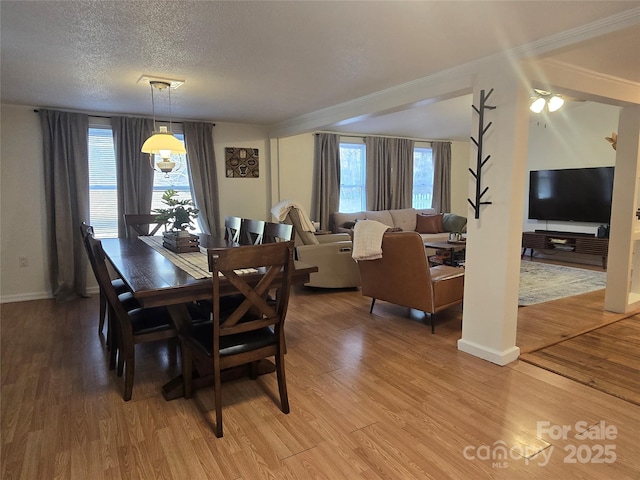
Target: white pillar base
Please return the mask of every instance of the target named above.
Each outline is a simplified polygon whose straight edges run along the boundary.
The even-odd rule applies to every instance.
[[[517,360],[520,354],[520,349],[516,345],[502,352],[491,349],[479,344],[462,339],[459,339],[457,343],[458,349],[462,351],[496,364],[502,366]]]

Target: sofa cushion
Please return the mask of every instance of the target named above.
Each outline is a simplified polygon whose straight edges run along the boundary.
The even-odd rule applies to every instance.
[[[383,210],[381,211],[368,211],[364,212],[366,220],[373,220],[384,224],[392,228],[394,225],[393,219],[389,211],[390,210]]]
[[[393,221],[393,226],[401,229],[404,231],[416,231],[416,218],[417,210],[413,208],[408,208],[404,209],[391,210],[389,211]]]
[[[415,230],[419,233],[440,233],[444,232],[443,225],[443,214],[428,215],[422,214],[416,214],[416,226]]]
[[[451,232],[456,232],[460,233],[464,231],[467,223],[467,218],[465,217],[450,213],[443,213],[443,225],[444,231]]]

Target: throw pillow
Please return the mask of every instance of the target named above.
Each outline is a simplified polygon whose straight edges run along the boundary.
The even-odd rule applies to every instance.
[[[418,214],[416,217],[416,230],[418,233],[429,234],[436,233],[440,233],[444,232],[443,225],[443,215],[441,214],[430,215]]]
[[[467,218],[465,217],[450,213],[443,213],[443,227],[444,231],[460,233],[464,231],[467,223]]]
[[[356,221],[352,221],[346,222],[343,224],[343,228],[350,229],[352,229],[354,227],[357,220]]]

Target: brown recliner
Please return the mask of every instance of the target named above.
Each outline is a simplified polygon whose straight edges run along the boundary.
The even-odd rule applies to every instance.
[[[441,265],[429,268],[423,242],[418,232],[405,232],[391,233],[384,233],[382,245],[382,259],[358,261],[361,279],[362,295],[372,297],[370,313],[377,299],[420,310],[430,315],[432,331],[434,333],[434,317],[437,312],[458,304],[462,303],[464,288],[464,268]]]

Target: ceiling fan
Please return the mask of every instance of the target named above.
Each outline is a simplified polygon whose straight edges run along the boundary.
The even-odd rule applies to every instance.
[[[554,112],[558,110],[567,102],[583,102],[584,100],[540,89],[534,88],[534,94],[531,98],[530,110],[535,113],[541,113],[546,108],[548,112]]]

